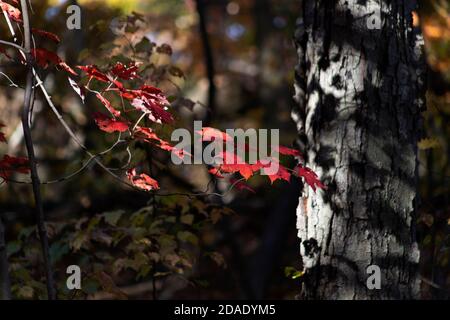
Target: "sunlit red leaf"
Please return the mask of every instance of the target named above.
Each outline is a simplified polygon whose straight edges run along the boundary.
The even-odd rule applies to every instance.
[[[208,172],[217,178],[221,178],[219,179],[225,178],[223,177],[225,176],[221,175],[220,170],[219,168],[212,168],[208,170]]]
[[[78,74],[68,65],[63,61],[60,61],[58,65],[63,69],[69,73],[73,75],[78,76]]]
[[[163,123],[170,123],[174,120],[172,116],[169,112],[165,110],[164,104],[162,104],[159,98],[151,99],[145,97],[140,98],[136,98],[131,102],[132,106],[141,111],[148,114],[149,119],[154,122]]]
[[[8,14],[9,18],[17,22],[22,22],[22,20],[21,11],[15,7],[7,3],[0,1],[0,6],[4,12],[5,11]]]
[[[166,151],[171,152],[181,159],[184,159],[185,156],[190,156],[190,154],[186,152],[182,149],[178,149],[173,146],[168,142],[160,138],[151,128],[141,127],[137,127],[133,134],[133,136],[137,139],[145,142],[150,143],[161,149]]]
[[[277,172],[273,174],[269,174],[269,169],[263,168],[262,169],[268,177],[270,180],[272,184],[277,180],[284,180],[288,182],[290,182],[291,173],[282,165],[279,162],[278,164],[278,170]],[[274,158],[272,161],[276,161]]]
[[[109,133],[116,132],[123,132],[127,131],[129,126],[127,122],[115,119],[112,119],[105,115],[99,112],[97,112],[93,114],[94,120],[101,130]]]
[[[158,182],[146,174],[143,173],[138,175],[135,168],[134,168],[127,170],[127,177],[131,184],[138,188],[147,191],[156,190],[160,189],[159,188]]]
[[[226,133],[219,130],[215,128],[208,127],[204,127],[200,130],[196,132],[201,136],[202,141],[210,141],[219,140],[225,142],[229,142],[233,141],[233,138]]]
[[[94,78],[100,81],[108,83],[110,80],[107,75],[100,71],[97,66],[93,65],[88,65],[84,66],[77,66],[78,69],[80,69],[86,73],[90,78]]]
[[[277,146],[275,147],[274,147],[279,153],[285,155],[289,155],[297,157],[303,157],[299,150],[289,148],[284,146]]]
[[[326,187],[318,178],[315,172],[310,169],[311,168],[300,166],[302,165],[299,165],[294,169],[298,176],[304,178],[305,181],[315,192],[317,188],[323,189],[326,189]]]
[[[135,62],[131,62],[130,64],[126,65],[120,62],[117,62],[115,66],[111,69],[111,73],[115,76],[120,78],[124,80],[131,80],[139,77],[137,73],[139,64]]]

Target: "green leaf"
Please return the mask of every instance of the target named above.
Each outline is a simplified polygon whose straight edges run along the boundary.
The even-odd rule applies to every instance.
[[[188,242],[194,245],[198,245],[198,237],[191,232],[187,231],[181,231],[177,233],[177,235],[178,239],[185,242]]]
[[[121,217],[125,212],[126,211],[120,210],[116,210],[118,211],[104,212],[103,215],[105,222],[111,225],[112,226],[117,226],[117,224]]]

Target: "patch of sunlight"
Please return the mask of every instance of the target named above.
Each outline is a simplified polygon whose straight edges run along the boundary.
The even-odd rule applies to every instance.
[[[134,10],[140,9],[139,8],[139,4],[141,4],[145,1],[139,0],[125,0],[127,1],[121,0],[80,0],[78,1],[81,5],[85,4],[96,3],[102,3],[107,5],[108,6],[121,9],[122,11],[126,13],[130,13]],[[51,5],[58,5],[63,4],[68,1],[62,0],[50,0],[49,3]]]

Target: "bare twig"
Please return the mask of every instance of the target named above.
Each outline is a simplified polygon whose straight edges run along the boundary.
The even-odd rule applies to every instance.
[[[22,112],[22,124],[24,133],[24,137],[30,165],[32,184],[35,202],[37,226],[41,243],[44,263],[46,273],[48,300],[56,300],[56,291],[53,276],[53,272],[50,261],[48,237],[45,226],[45,219],[43,209],[43,204],[40,189],[40,182],[36,162],[30,126],[29,125],[30,109],[32,101],[33,85],[34,78],[33,75],[31,49],[31,31],[26,0],[21,0],[22,14],[23,18],[25,47],[24,45],[28,70],[26,84],[24,99],[24,106]]]

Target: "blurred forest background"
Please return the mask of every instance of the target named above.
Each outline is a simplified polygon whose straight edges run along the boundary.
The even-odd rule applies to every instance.
[[[295,211],[302,183],[293,178],[290,184],[278,181],[272,186],[263,178],[256,177],[249,182],[256,192],[234,190],[223,197],[186,197],[181,195],[149,197],[119,184],[94,165],[69,180],[43,186],[44,206],[49,226],[52,259],[61,298],[74,299],[135,298],[158,299],[209,299],[256,298],[293,299],[297,293],[301,277],[295,270],[299,267],[295,219]],[[115,61],[144,60],[144,71],[149,82],[162,88],[173,101],[178,127],[190,127],[195,118],[215,128],[280,128],[281,144],[293,147],[297,132],[290,117],[296,56],[292,40],[302,1],[286,0],[112,0],[57,1],[33,1],[32,26],[58,34],[62,38],[56,52],[71,65],[92,64],[104,67]],[[424,1],[416,17],[424,32],[430,72],[427,110],[423,111],[424,125],[423,139],[420,144],[420,214],[417,222],[422,255],[423,298],[448,298],[450,290],[450,187],[450,126],[450,3],[443,1]],[[13,298],[45,298],[44,274],[34,224],[31,187],[23,184],[3,183],[0,188],[0,210],[6,229]],[[35,114],[33,132],[42,180],[56,179],[78,170],[87,159],[64,131],[39,95],[34,106]],[[66,75],[46,70],[46,85],[58,107],[89,148],[98,151],[106,149],[115,140],[100,134],[90,114],[100,107],[95,99],[88,98],[84,105],[70,87]],[[171,165],[167,156],[139,145],[141,161],[149,161],[150,171],[167,193],[205,190],[210,178],[205,167],[198,165],[181,168]],[[0,120],[8,126],[3,129],[9,143],[0,145],[0,154],[25,155],[19,114],[23,99],[23,90],[9,86],[9,80],[0,78]],[[74,294],[65,288],[66,265],[79,264],[83,271],[83,291]],[[82,30],[69,32],[66,27],[66,6],[77,3],[82,9]],[[24,83],[23,68],[0,57],[1,71],[19,83]],[[119,164],[127,154],[124,149],[121,154],[107,155],[104,160],[112,166]],[[5,22],[1,22],[0,39],[10,39]],[[229,186],[218,184],[216,189],[225,192]]]

